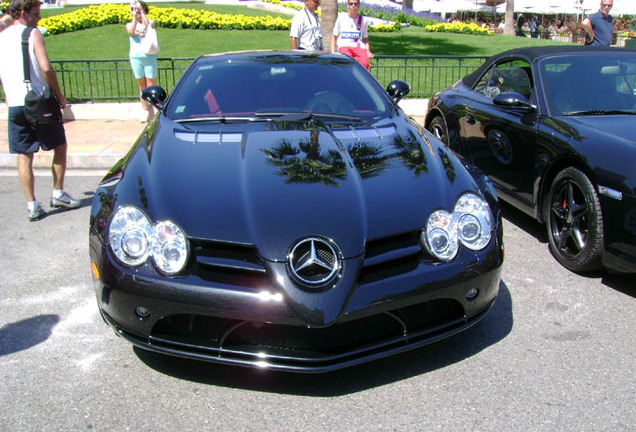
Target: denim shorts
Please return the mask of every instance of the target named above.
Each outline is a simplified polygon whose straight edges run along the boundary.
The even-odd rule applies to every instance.
[[[157,78],[157,55],[145,55],[144,57],[130,58],[130,62],[135,78],[138,79],[144,78],[155,79]]]
[[[28,154],[38,152],[40,148],[43,150],[52,150],[58,146],[66,143],[66,138],[64,126],[60,123],[44,126],[33,127],[27,120],[24,114],[23,106],[17,107],[9,107],[8,124],[9,152],[13,154]]]

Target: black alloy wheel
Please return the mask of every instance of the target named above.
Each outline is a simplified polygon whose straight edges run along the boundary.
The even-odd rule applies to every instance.
[[[546,220],[550,251],[560,264],[574,272],[586,272],[601,268],[601,253],[603,242],[603,223],[600,202],[594,187],[586,175],[576,168],[570,167],[560,172],[553,181],[549,191],[548,212]]]

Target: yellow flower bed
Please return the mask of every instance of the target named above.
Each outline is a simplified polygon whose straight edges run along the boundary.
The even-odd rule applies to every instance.
[[[241,15],[220,14],[208,11],[191,9],[163,8],[150,6],[148,17],[154,20],[158,27],[193,29],[235,29],[252,30],[256,29],[279,30],[290,29],[291,19],[275,18],[270,16],[260,17]],[[67,13],[57,15],[43,19],[39,22],[39,26],[47,30],[47,35],[51,35],[69,32],[111,24],[123,24],[131,20],[128,4],[103,4],[96,6],[91,6]]]
[[[461,33],[466,34],[480,35],[489,36],[494,34],[494,32],[486,28],[483,28],[474,23],[467,24],[460,22],[456,22],[452,23],[443,23],[425,26],[425,31],[436,32]]]

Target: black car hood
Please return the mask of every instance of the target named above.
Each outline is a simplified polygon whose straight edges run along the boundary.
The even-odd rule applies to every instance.
[[[177,124],[163,117],[155,124],[149,126],[128,156],[123,178],[116,188],[117,204],[132,203],[140,206],[153,220],[170,219],[182,227],[189,237],[256,245],[262,257],[268,260],[284,261],[291,245],[301,237],[316,235],[332,239],[346,258],[362,255],[366,240],[423,228],[430,212],[439,208],[451,210],[455,199],[464,191],[478,189],[473,179],[440,143],[418,137],[405,117],[397,116],[380,124],[331,127],[324,124],[303,122],[286,124],[261,122]]]
[[[636,116],[632,115],[592,115],[588,116],[564,117],[567,121],[577,129],[581,129],[575,124],[583,125],[584,128],[594,129],[603,135],[605,140],[612,137],[630,142],[632,144],[636,144]]]

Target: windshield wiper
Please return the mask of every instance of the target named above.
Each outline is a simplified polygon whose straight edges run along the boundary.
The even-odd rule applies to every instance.
[[[254,117],[225,116],[221,115],[222,116],[214,116],[200,117],[179,119],[173,120],[177,123],[204,122],[220,122],[222,123],[236,121],[251,121],[258,120]]]
[[[580,111],[572,111],[563,113],[564,116],[577,116],[598,115],[636,115],[636,111],[632,110],[582,110]]]
[[[267,118],[278,121],[304,121],[319,118],[342,120],[356,122],[362,122],[362,118],[358,116],[339,114],[330,113],[310,112],[302,111],[300,112],[257,112],[255,115],[260,118],[266,117]]]
[[[273,121],[280,122],[285,121],[294,122],[305,121],[320,118],[340,120],[355,122],[362,122],[363,120],[358,116],[338,114],[328,113],[305,112],[258,112],[251,116],[211,116],[179,119],[173,120],[177,123],[217,122],[225,123],[228,122],[254,122]]]

